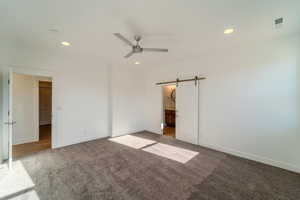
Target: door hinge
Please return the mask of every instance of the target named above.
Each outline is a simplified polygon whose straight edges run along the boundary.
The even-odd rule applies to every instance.
[[[10,84],[10,80],[8,80],[8,84]]]

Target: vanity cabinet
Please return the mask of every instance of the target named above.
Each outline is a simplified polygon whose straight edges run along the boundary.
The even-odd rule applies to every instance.
[[[166,108],[165,113],[165,121],[166,125],[171,127],[175,127],[176,119],[176,111],[174,110],[167,110]]]

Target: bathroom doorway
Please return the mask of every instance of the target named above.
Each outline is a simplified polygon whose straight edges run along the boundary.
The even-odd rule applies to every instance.
[[[163,135],[168,136],[175,138],[176,138],[176,85],[164,85],[163,87],[162,85],[163,101],[163,112],[162,110],[163,116]]]

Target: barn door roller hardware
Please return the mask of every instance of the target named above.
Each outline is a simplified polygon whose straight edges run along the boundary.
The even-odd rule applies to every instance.
[[[195,86],[197,86],[198,76],[195,76],[194,80],[195,82]]]
[[[199,80],[203,80],[207,78],[203,77],[200,77],[196,76],[193,78],[189,79],[185,79],[181,80],[178,78],[174,81],[159,82],[155,84],[158,85],[170,84],[175,83],[177,87],[180,82],[195,81],[195,85],[197,85],[197,81]]]

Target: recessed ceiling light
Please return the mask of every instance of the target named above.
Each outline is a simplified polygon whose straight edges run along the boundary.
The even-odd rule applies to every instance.
[[[224,34],[231,34],[235,31],[234,30],[233,28],[228,28],[230,29],[225,29],[224,32]]]
[[[133,64],[139,65],[141,63],[137,61]]]
[[[60,43],[64,46],[70,46],[72,44],[68,43],[70,42],[64,41]]]

